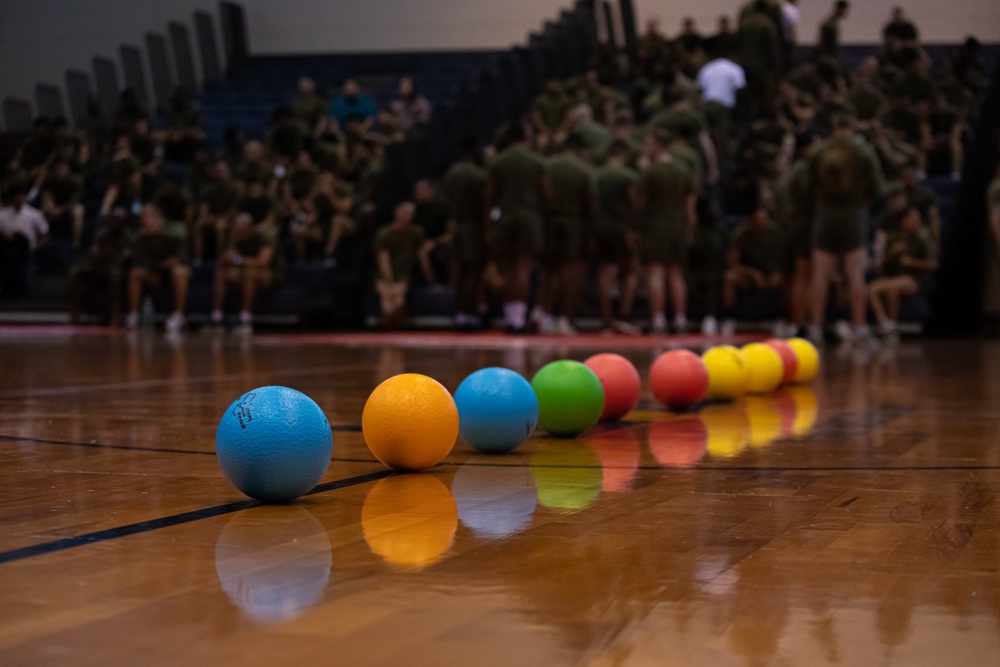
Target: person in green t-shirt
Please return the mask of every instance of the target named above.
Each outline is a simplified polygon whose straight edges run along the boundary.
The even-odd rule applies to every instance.
[[[817,52],[819,56],[835,59],[839,59],[840,27],[840,23],[847,16],[850,4],[845,0],[838,0],[834,4],[832,13],[820,28]]]
[[[785,239],[786,269],[790,274],[789,321],[798,329],[807,325],[811,295],[813,236],[813,198],[810,189],[810,173],[809,158],[816,145],[815,135],[807,134],[796,138],[795,159],[788,171],[782,176],[778,186],[779,220]]]
[[[638,227],[637,204],[637,186],[640,175],[629,166],[630,147],[626,141],[619,139],[613,143],[608,151],[606,163],[595,171],[597,205],[595,256],[598,266],[599,303],[603,329],[635,334],[639,331],[632,322],[632,307],[638,279],[636,249]],[[613,294],[617,291],[621,294],[618,319],[613,318]],[[616,290],[620,277],[622,288]]]
[[[238,213],[233,221],[229,247],[220,254],[215,271],[211,323],[216,326],[222,326],[224,319],[223,310],[227,291],[230,286],[239,286],[241,290],[241,302],[236,333],[252,333],[252,306],[258,293],[273,289],[282,283],[284,278],[284,257],[279,243],[277,227],[270,223],[255,225],[250,213]]]
[[[738,294],[780,289],[783,281],[782,265],[783,245],[781,235],[777,228],[771,221],[766,207],[761,204],[749,215],[744,224],[733,233],[728,252],[728,265],[723,282],[723,313],[725,320],[721,331],[731,334],[736,324],[731,320]]]
[[[531,118],[539,147],[543,149],[555,141],[559,141],[567,130],[568,124],[567,114],[574,105],[574,101],[572,97],[565,93],[562,83],[557,79],[551,79],[546,82],[544,91],[535,98],[532,104]]]
[[[922,228],[919,211],[912,206],[907,209],[902,218],[899,230],[889,236],[885,255],[881,264],[882,276],[869,284],[869,301],[878,323],[878,332],[883,335],[890,335],[897,332],[901,296],[925,293],[929,290],[933,273],[937,269],[936,250],[927,232]]]
[[[650,154],[651,165],[642,173],[638,185],[638,201],[644,220],[640,244],[640,255],[647,268],[648,288],[653,334],[664,334],[667,330],[665,312],[667,284],[669,284],[675,314],[674,323],[678,334],[687,332],[687,288],[683,267],[691,237],[691,229],[695,221],[695,203],[696,199],[694,175],[689,169],[678,164],[670,155],[671,135],[662,129],[654,133]]]
[[[186,306],[191,270],[183,261],[183,250],[181,238],[164,232],[164,221],[161,211],[153,204],[144,204],[141,213],[141,230],[134,242],[131,255],[132,263],[128,278],[128,312],[125,322],[127,328],[135,329],[139,322],[139,307],[144,288],[148,286],[156,287],[166,282],[170,282],[174,295],[174,311],[166,322],[167,332],[179,333],[186,324],[184,313]]]
[[[393,221],[377,234],[374,244],[376,259],[376,290],[379,295],[383,328],[393,328],[401,326],[405,320],[404,307],[414,266],[419,263],[423,276],[430,285],[434,280],[426,237],[422,228],[413,224],[415,205],[410,201],[404,201],[395,208]]]
[[[451,239],[451,258],[455,283],[455,294],[456,304],[455,325],[458,330],[472,330],[478,328],[479,322],[476,315],[479,310],[486,256],[483,238],[483,222],[485,215],[485,200],[488,175],[483,166],[483,151],[474,137],[465,137],[462,142],[462,150],[465,158],[452,166],[445,175],[443,183],[443,192],[448,202],[450,212],[449,231]]]
[[[495,244],[495,250],[504,280],[504,310],[507,327],[512,333],[524,331],[526,326],[531,272],[543,248],[543,208],[550,195],[551,187],[547,164],[543,157],[529,148],[524,127],[515,123],[506,132],[505,140],[508,146],[490,165],[487,191],[486,220],[487,248]]]
[[[552,189],[544,221],[544,250],[543,257],[545,269],[540,297],[539,325],[542,333],[557,333],[563,335],[574,335],[576,331],[572,323],[584,281],[586,264],[594,238],[594,183],[592,166],[586,161],[587,149],[582,137],[575,133],[568,137],[561,152],[549,160],[548,168]]]
[[[315,93],[315,82],[309,77],[303,76],[298,79],[298,94],[290,101],[290,109],[302,132],[305,136],[320,137],[326,128],[326,118],[327,102]]]
[[[220,252],[228,237],[240,195],[240,188],[232,178],[230,164],[220,159],[214,166],[212,180],[199,195],[199,210],[193,236],[193,247],[196,262],[205,259],[205,240],[206,232],[213,233],[216,253]]]
[[[50,232],[54,238],[63,238],[71,240],[73,249],[79,249],[82,241],[84,222],[84,207],[80,200],[83,190],[82,182],[71,175],[69,162],[63,158],[57,158],[51,162],[48,171],[48,176],[43,180],[39,189],[41,196],[41,210],[50,226]]]

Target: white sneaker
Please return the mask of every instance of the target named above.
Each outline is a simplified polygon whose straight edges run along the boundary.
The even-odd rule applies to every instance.
[[[787,325],[784,320],[779,319],[774,322],[772,329],[772,333],[775,338],[786,338]]]
[[[555,317],[547,313],[542,313],[537,320],[538,330],[541,334],[554,335],[559,333],[559,328]]]
[[[718,323],[715,317],[711,316],[707,316],[702,320],[701,329],[701,333],[704,335],[716,335],[718,332]]]
[[[883,320],[877,326],[877,334],[884,336],[890,336],[898,331],[898,324],[892,320]]]
[[[124,325],[127,330],[135,330],[138,328],[139,320],[139,316],[138,312],[133,311],[128,313],[124,319]]]
[[[210,320],[212,325],[222,325],[224,321],[224,313],[220,310],[213,310],[210,316]]]
[[[557,326],[557,333],[566,336],[574,336],[578,334],[578,332],[573,326],[567,317],[563,316],[558,319]]]
[[[651,324],[651,333],[654,335],[666,335],[668,332],[667,324],[665,318],[661,317],[654,317]]]
[[[825,341],[822,327],[815,325],[809,325],[807,329],[807,339],[815,345],[822,345]]]
[[[853,328],[845,320],[838,320],[834,326],[834,331],[838,338],[842,342],[852,342],[855,338],[855,333]]]
[[[858,343],[865,343],[875,341],[871,328],[866,324],[864,325],[857,326],[853,328],[854,341]]]
[[[185,318],[182,314],[174,312],[165,322],[165,331],[172,333],[177,333],[182,331],[186,324]]]
[[[679,316],[674,318],[674,329],[677,335],[686,335],[688,332],[688,322],[685,316]]]
[[[723,320],[721,327],[721,332],[723,335],[730,336],[734,334],[736,330],[736,323],[735,319],[731,318],[727,318]]]
[[[637,336],[641,334],[641,329],[637,326],[629,322],[622,320],[617,320],[613,322],[613,328],[620,333],[632,336]]]

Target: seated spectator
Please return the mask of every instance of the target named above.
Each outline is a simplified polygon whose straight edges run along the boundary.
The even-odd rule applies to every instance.
[[[132,250],[132,264],[128,277],[128,289],[127,294],[129,311],[125,319],[126,329],[136,329],[139,324],[139,308],[145,287],[157,287],[165,283],[170,283],[174,296],[174,310],[164,325],[168,333],[181,332],[187,323],[184,315],[190,279],[190,268],[182,262],[182,242],[175,236],[164,233],[164,222],[161,212],[154,204],[145,204],[142,209],[140,234],[136,237]]]
[[[685,17],[682,22],[682,28],[674,43],[679,47],[680,55],[685,61],[692,64],[696,63],[697,59],[704,53],[704,46],[705,40],[702,35],[698,32],[694,19],[690,17]]]
[[[189,99],[183,87],[178,86],[173,91],[170,97],[167,115],[167,126],[164,137],[164,146],[166,159],[177,162],[190,163],[193,158],[195,147],[204,140],[204,132],[202,126],[202,109],[197,103]]]
[[[127,193],[141,197],[141,192],[130,192],[133,178],[138,176],[141,189],[141,181],[140,162],[133,153],[130,138],[126,136],[120,136],[115,139],[112,153],[106,171],[107,188],[104,195],[101,208],[101,214],[107,216],[113,204],[120,201],[123,195]]]
[[[936,194],[932,189],[920,180],[915,163],[911,162],[902,169],[900,174],[903,187],[908,199],[908,203],[919,211],[923,225],[928,229],[930,236],[936,247],[940,250],[941,227],[940,212]]]
[[[615,113],[615,94],[612,90],[600,82],[597,70],[589,67],[575,82],[572,92],[575,96],[578,104],[585,104],[590,107],[592,119],[602,125],[610,125],[613,121]]]
[[[72,268],[69,275],[68,294],[71,323],[78,324],[82,297],[86,290],[96,287],[106,287],[109,293],[110,307],[110,325],[115,326],[121,325],[122,298],[124,279],[123,267],[134,242],[133,236],[126,226],[127,213],[123,208],[116,208],[111,211],[104,224],[97,234],[86,259]]]
[[[49,229],[48,224],[42,212],[28,204],[28,192],[26,186],[14,186],[9,193],[9,204],[0,210],[0,293],[5,297],[17,298],[26,295],[28,288],[27,266],[34,252],[47,240]]]
[[[297,261],[304,261],[313,258],[320,252],[327,258],[332,257],[340,240],[355,231],[356,226],[350,214],[353,203],[349,193],[338,187],[335,176],[329,172],[323,172],[316,177],[312,190],[302,199],[301,206],[292,222],[291,233],[295,248]]]
[[[119,132],[125,132],[129,131],[137,120],[149,118],[148,110],[143,107],[135,93],[134,89],[130,88],[126,88],[119,93],[119,105],[114,116],[114,131]]]
[[[22,187],[26,188],[30,188],[32,182],[26,171],[22,168],[18,157],[15,155],[7,159],[0,171],[0,202],[7,202],[13,189]]]
[[[19,161],[21,168],[25,170],[30,178],[34,180],[43,171],[56,147],[52,134],[51,122],[49,118],[39,116],[34,122],[31,135],[26,139],[21,147]]]
[[[245,213],[251,216],[252,221],[255,225],[266,224],[277,227],[275,218],[276,208],[276,201],[266,193],[264,186],[261,180],[255,177],[251,177],[244,181],[244,191],[237,204],[236,210],[237,214]]]
[[[932,241],[921,225],[919,210],[909,206],[903,216],[899,231],[889,236],[885,254],[881,267],[883,275],[869,284],[870,304],[878,322],[877,331],[883,335],[889,335],[897,332],[901,297],[920,293],[926,294],[930,288],[933,273],[937,268],[937,252]]]
[[[199,144],[194,151],[192,168],[187,175],[187,189],[191,194],[196,205],[200,203],[200,194],[212,183],[214,168],[214,162],[212,154],[207,145],[203,144]]]
[[[557,79],[550,79],[546,82],[544,91],[534,99],[531,113],[532,123],[537,136],[539,147],[543,149],[550,145],[553,141],[562,142],[568,127],[568,113],[574,105],[572,98],[564,93],[562,83]]]
[[[228,236],[240,194],[239,186],[232,180],[229,164],[221,160],[215,164],[212,181],[199,195],[199,210],[195,225],[193,242],[195,261],[199,262],[205,260],[205,233],[210,230],[215,242],[214,249],[216,253],[222,250]]]
[[[175,176],[167,176],[163,180],[156,203],[164,218],[164,233],[175,236],[181,240],[185,251],[182,256],[187,259],[187,246],[194,217],[194,209],[190,197],[179,186],[179,178]]]
[[[248,140],[244,147],[244,155],[242,160],[234,173],[237,179],[245,183],[254,180],[258,180],[268,194],[274,195],[275,175],[275,166],[268,161],[266,157],[264,144],[258,140]]]
[[[331,130],[335,135],[342,136],[348,131],[348,120],[355,116],[361,134],[365,134],[371,128],[377,114],[377,106],[374,100],[361,92],[356,80],[348,79],[343,82],[342,94],[333,101],[330,110]]]
[[[399,80],[399,97],[390,103],[390,109],[399,125],[405,131],[417,125],[425,125],[430,122],[431,112],[431,105],[428,99],[418,92],[411,78],[405,76]]]
[[[779,231],[771,222],[766,208],[760,205],[747,219],[745,224],[734,232],[728,255],[728,267],[725,273],[723,287],[723,302],[724,320],[721,331],[725,334],[732,334],[735,330],[733,311],[739,294],[778,289],[782,284],[781,264],[783,257],[782,240]]]
[[[291,110],[286,107],[275,110],[271,117],[271,121],[266,138],[266,144],[276,163],[284,167],[290,164],[302,149],[304,145],[305,135]]]
[[[326,101],[315,93],[315,82],[309,77],[303,76],[298,79],[298,94],[292,100],[290,104],[291,113],[297,121],[304,136],[311,136],[318,139],[324,132],[326,125]]]
[[[213,325],[221,326],[225,320],[223,311],[227,289],[234,285],[241,288],[241,307],[238,317],[237,333],[252,333],[252,308],[256,297],[260,292],[274,289],[282,283],[284,278],[284,260],[279,241],[277,227],[269,222],[254,226],[251,216],[245,212],[237,215],[233,225],[230,245],[220,256],[215,272],[213,306],[211,321]]]
[[[412,224],[415,206],[412,202],[403,202],[396,207],[393,221],[378,234],[375,240],[376,266],[376,288],[380,301],[382,326],[386,328],[397,328],[405,322],[405,304],[414,265],[419,262],[423,274],[428,283],[434,282],[428,253],[425,249],[425,236],[422,229]]]
[[[82,241],[84,222],[84,207],[80,200],[84,188],[79,180],[71,175],[69,163],[62,157],[53,160],[48,170],[48,176],[41,183],[39,190],[41,201],[41,210],[48,222],[52,237],[71,241],[73,250],[79,249]]]
[[[293,225],[305,220],[307,213],[306,209],[310,197],[315,186],[318,173],[312,161],[310,153],[305,150],[300,150],[286,176],[279,186],[282,204],[285,214],[291,217]]]

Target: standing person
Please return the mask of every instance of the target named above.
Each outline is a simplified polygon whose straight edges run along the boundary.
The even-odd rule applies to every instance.
[[[921,293],[926,294],[930,287],[934,271],[937,267],[937,252],[931,239],[921,224],[920,213],[913,207],[907,207],[901,221],[899,231],[890,235],[886,245],[886,252],[881,265],[882,275],[869,285],[870,303],[878,324],[878,331],[882,336],[897,333],[900,308],[900,297]]]
[[[376,264],[376,288],[380,301],[383,328],[393,328],[401,326],[405,320],[405,303],[414,266],[418,261],[427,283],[433,282],[428,252],[425,249],[425,237],[423,229],[413,224],[415,206],[412,202],[404,201],[395,208],[393,221],[376,236],[375,242]]]
[[[508,130],[505,138],[508,146],[490,166],[485,220],[487,246],[495,245],[504,280],[504,313],[507,330],[512,333],[524,332],[526,328],[531,272],[543,247],[543,207],[548,199],[551,188],[547,165],[544,159],[528,147],[524,126],[515,123]]]
[[[691,228],[695,220],[695,178],[690,170],[676,163],[670,153],[671,135],[661,130],[654,133],[650,156],[651,165],[641,176],[638,185],[640,208],[645,218],[641,246],[641,258],[647,266],[649,299],[652,318],[652,330],[655,335],[667,333],[667,322],[665,314],[666,291],[668,283],[674,307],[674,324],[677,334],[687,333],[687,289],[683,268]]]
[[[174,293],[174,310],[164,325],[168,333],[179,333],[186,326],[185,311],[191,271],[182,261],[182,242],[177,236],[164,233],[164,222],[161,212],[153,203],[142,206],[140,234],[135,240],[132,252],[132,265],[128,278],[128,301],[129,311],[125,319],[126,329],[137,329],[139,322],[139,308],[144,288],[148,286],[155,287],[169,281]]]
[[[540,327],[543,333],[557,333],[561,335],[575,335],[577,331],[572,324],[584,281],[585,263],[594,239],[594,184],[591,164],[586,161],[587,148],[581,136],[573,133],[565,142],[564,150],[550,160],[548,165],[552,186],[552,193],[544,223],[544,243],[545,273]]]
[[[782,23],[784,39],[784,66],[786,71],[791,68],[795,60],[795,53],[798,37],[798,31],[801,20],[801,12],[798,6],[798,0],[784,0],[782,7]]]
[[[756,0],[740,23],[737,34],[739,60],[745,72],[748,99],[751,116],[755,119],[762,114],[774,92],[775,75],[781,58],[779,33],[767,13],[768,9],[766,0]]]
[[[855,138],[853,118],[847,114],[835,114],[831,120],[835,135],[818,147],[810,160],[810,191],[815,202],[812,301],[812,321],[808,336],[816,342],[822,342],[828,292],[838,261],[842,258],[850,292],[851,315],[853,330],[844,327],[838,332],[843,340],[866,339],[872,334],[866,323],[866,290],[864,272],[867,264],[868,210],[880,195],[882,188],[880,167],[872,150]]]
[[[460,330],[473,330],[478,328],[479,320],[477,316],[486,256],[484,250],[482,225],[485,214],[485,200],[488,175],[483,166],[483,151],[474,137],[465,137],[462,142],[463,160],[453,165],[444,176],[443,189],[451,211],[450,230],[456,304],[455,327]]]
[[[734,121],[738,92],[747,86],[745,72],[741,66],[733,62],[731,50],[714,47],[712,53],[712,59],[698,71],[697,81],[702,93],[705,117],[710,129],[716,155],[724,158],[729,155],[729,136]]]
[[[633,335],[640,332],[631,321],[633,301],[638,279],[635,263],[637,232],[637,186],[640,176],[628,164],[630,153],[629,145],[623,140],[617,140],[610,146],[605,164],[595,171],[597,205],[595,255],[598,266],[599,303],[603,330]],[[619,318],[613,318],[613,296],[616,291],[620,293]],[[622,286],[618,290],[616,283]]]
[[[267,222],[255,226],[250,213],[239,213],[234,220],[229,247],[221,253],[215,272],[211,323],[220,327],[224,320],[223,308],[228,287],[232,285],[239,286],[241,290],[241,304],[235,333],[248,334],[252,332],[252,307],[257,295],[262,291],[271,290],[280,285],[284,277],[284,258],[280,248],[277,226]]]
[[[107,286],[110,298],[110,325],[117,326],[121,325],[122,296],[124,279],[123,265],[128,256],[134,240],[132,234],[126,226],[127,214],[123,208],[115,208],[110,213],[101,229],[97,234],[86,260],[71,269],[67,288],[71,323],[78,324],[82,297],[85,289],[94,286]]]
[[[819,56],[839,60],[840,30],[840,23],[849,13],[849,2],[845,0],[837,0],[834,5],[832,13],[820,28],[817,50]]]
[[[4,296],[11,297],[20,297],[27,293],[27,265],[32,255],[48,238],[49,226],[42,212],[28,204],[28,185],[15,185],[9,190],[10,204],[0,210],[0,287]]]
[[[807,325],[809,304],[811,297],[812,267],[812,240],[813,207],[812,194],[809,189],[810,173],[809,158],[815,144],[815,135],[807,134],[796,138],[796,158],[789,170],[782,176],[778,186],[778,196],[781,226],[785,234],[787,263],[785,268],[790,272],[789,307],[789,321],[797,330],[804,329]]]

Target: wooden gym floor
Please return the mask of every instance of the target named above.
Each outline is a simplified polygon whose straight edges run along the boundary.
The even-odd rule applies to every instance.
[[[659,348],[649,339],[585,337],[569,341],[478,336],[258,336],[249,341],[195,334],[179,341],[87,330],[7,328],[0,338],[0,665],[713,665],[1000,665],[1000,341],[926,341],[870,350],[826,349],[823,376],[813,385],[685,415],[658,410],[648,394],[623,424],[564,441],[537,436],[510,456],[486,457],[459,443],[444,464],[425,474],[395,475],[371,458],[359,433],[360,412],[376,383],[401,371],[435,376],[452,390],[471,370],[501,364],[529,375],[551,359],[619,349],[644,371]],[[308,393],[326,410],[334,430],[334,460],[316,492],[288,506],[263,506],[246,499],[225,481],[214,459],[214,430],[222,412],[242,391],[265,384],[287,384]]]

